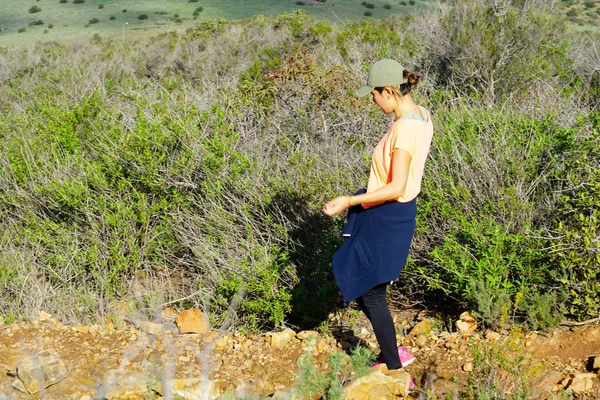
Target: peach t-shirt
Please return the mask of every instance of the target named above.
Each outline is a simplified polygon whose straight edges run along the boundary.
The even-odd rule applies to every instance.
[[[411,160],[404,195],[398,198],[398,202],[408,202],[414,199],[420,192],[425,163],[431,144],[433,133],[433,125],[428,111],[421,107],[422,114],[426,117],[424,122],[413,117],[407,117],[394,121],[390,128],[376,146],[373,152],[367,191],[372,192],[384,186],[391,181],[391,170],[392,152],[397,149],[403,149],[411,155]],[[366,208],[383,203],[362,204]]]

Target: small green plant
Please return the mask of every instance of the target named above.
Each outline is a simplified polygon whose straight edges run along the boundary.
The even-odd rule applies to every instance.
[[[411,5],[415,5],[415,0],[409,0],[409,4]]]
[[[386,4],[382,7],[385,9],[389,10],[391,9],[391,5],[387,4]]]
[[[203,11],[203,7],[201,6],[199,7],[198,7],[194,10],[193,15],[195,17],[196,17]]]
[[[298,0],[297,2],[296,0],[296,5],[302,6],[306,4],[304,1],[300,0]]]
[[[138,20],[146,20],[148,19],[148,15],[146,14],[141,14],[137,16]]]
[[[48,27],[48,29],[51,29],[55,26],[53,24],[49,24]]]
[[[403,0],[398,3],[403,6],[407,6],[407,2]]]
[[[89,20],[89,24],[96,24],[100,22],[101,21],[97,18],[93,18]]]
[[[192,3],[196,3],[200,0],[188,0],[188,2]]]
[[[85,0],[73,0],[73,4],[84,4],[85,2]]]
[[[68,0],[60,0],[59,3],[62,4],[68,3]]]
[[[35,20],[37,21],[33,21],[29,23],[29,26],[37,26],[42,25],[44,24],[43,20]]]
[[[173,21],[176,23],[181,23],[184,21],[180,18],[177,18]]]
[[[373,9],[375,8],[375,4],[373,3],[367,3],[363,6],[368,9]]]
[[[98,9],[104,9],[105,5],[104,7],[104,4],[99,4],[98,7]]]
[[[115,20],[116,18],[117,17],[113,15],[109,17],[109,20]]]
[[[127,9],[122,9],[122,13],[126,13],[127,11]]]
[[[20,33],[22,33],[26,31],[26,28],[24,27],[20,28],[19,28],[17,32]]]
[[[372,12],[370,11],[366,11],[364,14],[364,16],[370,17],[371,15],[372,17]]]
[[[316,344],[316,338],[308,338],[308,344],[306,353],[299,358],[297,363],[298,367],[297,377],[296,394],[304,398],[311,398],[320,393],[319,397],[330,400],[338,400],[342,398],[343,386],[352,378],[356,379],[367,374],[375,358],[375,354],[367,348],[359,346],[353,350],[349,357],[346,353],[339,351],[334,352],[327,358],[328,371],[319,371],[314,358],[312,352]]]
[[[7,324],[13,324],[15,321],[15,316],[11,311],[4,319],[4,323]]]
[[[39,6],[35,5],[29,8],[28,12],[34,14],[32,13],[37,13],[42,11],[42,10]]]

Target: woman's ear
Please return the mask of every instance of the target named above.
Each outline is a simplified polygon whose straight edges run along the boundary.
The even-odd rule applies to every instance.
[[[393,92],[391,91],[389,87],[384,87],[382,93],[388,100],[393,96]]]

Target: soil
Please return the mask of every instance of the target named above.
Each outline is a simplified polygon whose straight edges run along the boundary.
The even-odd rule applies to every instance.
[[[121,329],[115,330],[110,322],[103,326],[65,326],[47,316],[0,327],[0,365],[5,370],[0,376],[0,399],[94,399],[100,393],[106,371],[116,369],[172,378],[208,377],[214,384],[216,394],[232,393],[235,398],[251,394],[267,397],[292,386],[296,383],[297,360],[306,350],[306,343],[299,339],[293,339],[282,348],[270,344],[270,335],[249,335],[213,332],[202,335],[181,335],[172,321],[162,321],[163,333],[155,335],[149,334],[124,321]],[[552,398],[548,391],[553,389],[556,397],[567,388],[575,375],[593,371],[594,356],[600,356],[600,327],[592,324],[575,328],[558,327],[549,332],[483,332],[479,329],[469,333],[450,332],[440,327],[438,320],[416,310],[394,311],[394,319],[399,333],[398,342],[408,348],[417,360],[406,368],[417,384],[417,390],[410,395],[416,399],[421,393],[428,393],[430,398],[479,398],[476,391],[496,388],[504,398],[520,389],[515,383],[521,381],[532,389],[531,398]],[[356,344],[370,347],[377,353],[377,345],[369,323],[361,313],[347,310],[330,317],[329,334],[321,334],[314,353],[318,367],[325,368],[328,354]],[[23,393],[12,386],[16,378],[16,365],[23,357],[53,348],[65,364],[69,373],[68,377],[36,394]],[[576,399],[600,399],[600,380],[594,376],[592,388],[571,394]],[[543,390],[539,389],[550,372],[561,378]],[[148,398],[147,393],[137,396],[129,395],[114,398]]]

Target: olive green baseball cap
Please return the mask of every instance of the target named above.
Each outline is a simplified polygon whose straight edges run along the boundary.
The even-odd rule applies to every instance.
[[[401,84],[403,81],[403,73],[404,69],[402,65],[396,61],[391,59],[382,59],[375,63],[370,70],[368,76],[367,83],[355,92],[358,97],[362,97],[370,93],[374,88],[379,87],[391,86]]]

